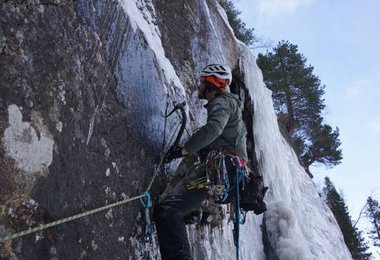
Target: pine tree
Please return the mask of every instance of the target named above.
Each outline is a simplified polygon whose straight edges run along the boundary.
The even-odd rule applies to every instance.
[[[292,138],[297,147],[297,151],[302,159],[303,164],[306,169],[315,162],[322,163],[329,167],[340,163],[342,156],[342,151],[338,148],[341,144],[339,138],[339,129],[333,131],[331,126],[322,123],[323,119],[321,115],[322,111],[325,107],[323,98],[325,86],[321,84],[319,78],[313,74],[314,67],[306,65],[307,60],[298,50],[297,45],[292,44],[287,41],[281,41],[273,50],[273,52],[268,52],[264,55],[259,53],[257,62],[262,71],[266,85],[273,92],[274,107],[279,118],[285,122],[285,128]]]
[[[218,2],[223,8],[226,12],[228,20],[234,32],[236,38],[243,42],[248,46],[254,44],[257,40],[253,33],[254,29],[252,28],[247,28],[245,23],[239,18],[241,11],[237,10],[231,0],[218,0]]]
[[[309,133],[310,136],[308,137],[311,141],[309,145],[303,148],[302,153],[302,160],[306,168],[309,168],[310,165],[316,162],[324,165],[328,167],[331,167],[339,164],[342,158],[342,150],[338,148],[340,147],[341,143],[339,139],[339,128],[337,128],[333,131],[332,127],[326,124],[322,124],[322,118],[321,118],[315,122],[312,122],[310,126]]]
[[[273,52],[270,52],[265,55],[259,54],[257,61],[259,66],[263,72],[264,76],[264,80],[268,88],[272,90],[275,103],[275,108],[277,112],[287,114],[288,118],[288,126],[290,133],[298,125],[301,129],[307,126],[311,118],[317,118],[324,107],[322,96],[324,93],[324,86],[321,86],[319,78],[312,74],[313,70],[312,66],[306,66],[306,58],[298,52],[298,47],[286,41],[282,41],[274,48]]]
[[[370,236],[373,241],[373,245],[379,247],[380,247],[380,207],[379,202],[371,197],[368,197],[367,202],[366,215],[367,217],[370,221],[373,226],[369,233]]]
[[[366,252],[369,248],[365,242],[361,232],[354,226],[351,220],[348,209],[343,197],[337,191],[335,187],[329,178],[325,176],[325,185],[323,191],[327,204],[333,213],[343,234],[344,240],[349,250],[352,255],[353,259],[358,260],[363,260],[370,259],[371,253]]]

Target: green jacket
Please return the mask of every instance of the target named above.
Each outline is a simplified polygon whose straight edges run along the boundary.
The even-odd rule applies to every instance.
[[[208,114],[207,123],[194,134],[191,137],[185,144],[185,148],[188,152],[193,154],[205,148],[208,149],[214,149],[218,150],[221,146],[228,150],[235,153],[247,161],[246,140],[246,129],[242,117],[242,104],[237,95],[227,92],[215,98],[205,106]]]

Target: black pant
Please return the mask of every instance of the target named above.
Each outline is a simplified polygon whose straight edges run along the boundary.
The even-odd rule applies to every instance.
[[[187,214],[200,205],[203,200],[207,198],[208,194],[205,188],[198,188],[188,187],[189,182],[196,183],[204,181],[206,177],[205,168],[200,166],[192,169],[168,192],[166,196],[154,209],[154,216],[159,242],[161,255],[163,260],[189,260],[193,259],[191,256],[190,247],[183,218]],[[226,156],[226,164],[231,184],[233,183],[236,170],[231,161],[231,157]],[[229,202],[232,198],[233,192],[230,192],[228,200]]]
[[[205,171],[203,167],[199,167],[190,172],[175,185],[174,188],[169,191],[166,196],[154,209],[154,218],[158,235],[161,255],[163,260],[189,260],[193,259],[190,252],[190,247],[183,217],[193,209],[200,205],[203,200],[207,198],[208,195],[205,188],[188,188],[188,184],[191,180],[196,182],[205,180]]]

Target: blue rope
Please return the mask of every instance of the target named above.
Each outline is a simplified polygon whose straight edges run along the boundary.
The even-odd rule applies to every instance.
[[[236,217],[235,221],[236,243],[236,259],[239,260],[239,253],[240,225],[245,223],[246,216],[247,215],[243,214],[243,218],[241,218],[240,205],[240,190],[239,185],[241,181],[244,189],[245,181],[245,173],[242,167],[237,167],[236,170],[235,182],[236,190]]]
[[[236,221],[235,225],[236,231],[235,229],[236,235],[236,259],[239,260],[239,246],[240,226],[240,208],[239,183],[239,170],[237,170],[236,177],[236,181],[235,179],[236,185],[235,184],[236,188]]]

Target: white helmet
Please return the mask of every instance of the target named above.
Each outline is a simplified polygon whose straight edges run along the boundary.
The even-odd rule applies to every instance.
[[[231,70],[228,66],[217,64],[210,64],[203,68],[201,72],[201,77],[214,76],[221,79],[227,79],[228,81],[228,86],[231,84],[232,80],[232,75]]]

